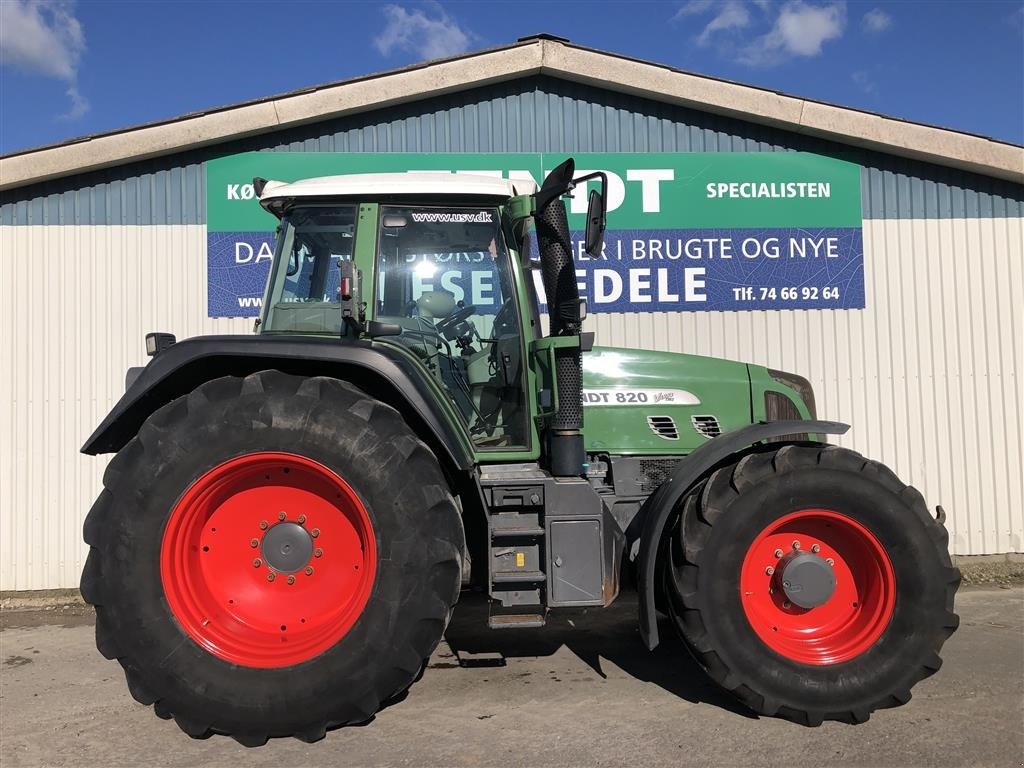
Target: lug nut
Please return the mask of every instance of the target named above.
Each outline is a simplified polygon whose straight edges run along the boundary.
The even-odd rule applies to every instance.
[[[253,537],[250,541],[250,545],[253,549],[254,548],[258,547],[259,543],[258,539]]]
[[[255,558],[253,561],[253,566],[257,568],[259,568],[262,564],[262,560],[259,558]]]
[[[317,538],[320,534],[320,530],[318,528],[314,528],[310,533],[313,538]]]
[[[313,567],[309,566],[308,565],[305,569],[305,574],[308,576],[312,576],[314,572],[314,571]]]
[[[765,570],[766,575],[770,576],[774,574],[775,570],[772,566],[768,566]]]
[[[259,524],[260,529],[266,530],[267,529],[269,524],[265,521],[261,521]]]
[[[831,558],[827,558],[826,561],[829,566],[834,566],[834,560]]]
[[[322,557],[324,551],[320,548],[316,548],[314,551],[314,557],[318,558]]]
[[[287,516],[285,512],[281,510],[278,514],[278,519],[279,521],[283,521],[285,520]]]
[[[792,548],[795,550],[799,550],[801,545],[799,541],[800,540],[794,540],[792,543]]]
[[[788,600],[783,602],[783,608],[788,610],[791,606],[791,604]]]
[[[292,574],[287,577],[287,582],[290,586],[291,585],[295,583],[295,578]]]
[[[297,521],[300,525],[305,523],[307,519],[306,515],[302,514],[300,514],[297,519]]]
[[[777,548],[773,553],[776,558],[781,558],[783,554],[783,550],[781,548]]]
[[[272,582],[275,580],[276,576],[274,572],[270,572],[267,576],[267,580],[268,582]]]
[[[814,544],[811,548],[811,552],[816,554],[820,551],[820,547],[818,544]]]

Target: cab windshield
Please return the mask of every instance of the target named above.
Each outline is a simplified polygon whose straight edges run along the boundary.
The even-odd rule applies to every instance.
[[[497,209],[382,206],[380,211],[379,248],[375,294],[377,319],[399,324],[404,332],[396,339],[413,351],[443,384],[466,421],[475,444],[482,447],[524,446],[526,437],[521,335],[510,262]]]

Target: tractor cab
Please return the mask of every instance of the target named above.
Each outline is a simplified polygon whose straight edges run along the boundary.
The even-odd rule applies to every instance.
[[[268,181],[262,189],[261,204],[280,217],[276,250],[259,329],[262,334],[313,334],[344,338],[378,336],[406,347],[447,391],[477,447],[524,447],[528,445],[525,366],[526,343],[521,318],[526,317],[531,339],[539,324],[535,294],[518,267],[526,228],[524,219],[512,219],[507,203],[522,193],[534,193],[536,185],[482,177],[414,173],[374,175],[372,185],[365,175],[306,180],[291,185]]]

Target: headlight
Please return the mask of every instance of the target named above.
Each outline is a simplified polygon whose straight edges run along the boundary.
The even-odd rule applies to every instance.
[[[145,335],[145,343],[146,351],[148,356],[155,356],[176,343],[176,338],[174,334],[157,332],[152,332]]]
[[[813,389],[809,381],[805,378],[791,373],[768,369],[768,373],[773,380],[797,391],[807,408],[809,413],[810,419],[816,419],[816,407]]]

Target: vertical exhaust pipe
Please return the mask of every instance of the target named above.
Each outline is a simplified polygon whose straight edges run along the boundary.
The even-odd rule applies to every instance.
[[[536,196],[535,221],[543,281],[548,304],[551,336],[579,336],[582,328],[580,299],[578,291],[565,205],[561,198],[571,187],[575,161],[570,158],[550,173]],[[548,435],[549,469],[553,476],[576,477],[582,475],[585,456],[583,439],[582,374],[581,349],[577,346],[555,349],[555,374],[558,390],[558,409],[553,418]]]

